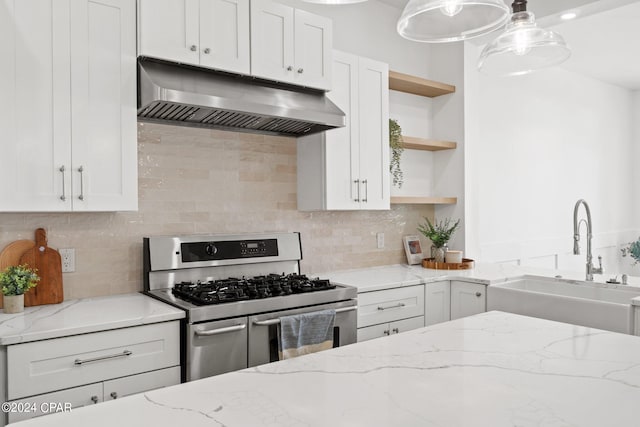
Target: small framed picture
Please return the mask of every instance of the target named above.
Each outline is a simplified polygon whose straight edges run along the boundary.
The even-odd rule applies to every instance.
[[[419,238],[417,235],[412,235],[408,236],[403,237],[404,246],[408,264],[412,265],[415,264],[420,264],[423,258],[423,255]]]

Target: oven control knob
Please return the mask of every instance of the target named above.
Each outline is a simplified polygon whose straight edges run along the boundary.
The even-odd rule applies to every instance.
[[[212,245],[211,243],[206,245],[205,250],[208,255],[213,255],[217,253],[217,248],[213,243]]]

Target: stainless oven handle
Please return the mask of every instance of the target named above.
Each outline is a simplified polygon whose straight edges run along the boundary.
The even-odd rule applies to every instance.
[[[202,331],[196,330],[195,333],[198,336],[211,336],[225,333],[238,331],[242,330],[246,328],[246,324],[237,325],[226,327],[210,330]]]
[[[268,326],[275,325],[280,323],[280,319],[278,318],[274,318],[266,320],[262,321],[258,321],[254,319],[253,324],[259,326]],[[358,306],[349,306],[351,307],[347,307],[335,309],[336,314],[341,313],[357,310]]]

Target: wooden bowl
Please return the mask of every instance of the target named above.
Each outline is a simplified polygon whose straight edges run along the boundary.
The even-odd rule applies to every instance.
[[[463,270],[470,269],[474,268],[474,260],[465,258],[464,257],[461,263],[455,263],[437,262],[432,258],[427,258],[422,260],[422,266],[425,268],[440,270]]]

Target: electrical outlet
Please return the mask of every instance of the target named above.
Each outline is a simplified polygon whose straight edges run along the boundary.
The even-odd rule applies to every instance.
[[[75,249],[58,249],[61,256],[62,266],[62,273],[71,272],[75,272]]]
[[[384,233],[380,232],[379,231],[376,235],[377,241],[377,248],[379,249],[383,249],[384,247]]]

